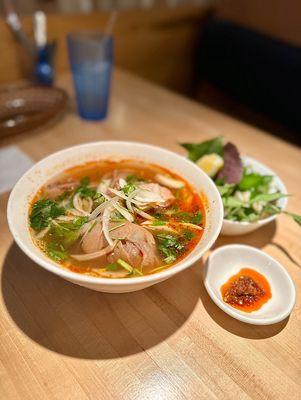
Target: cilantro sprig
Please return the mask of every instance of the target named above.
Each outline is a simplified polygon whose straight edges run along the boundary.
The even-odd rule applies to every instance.
[[[93,198],[96,194],[96,190],[90,187],[89,186],[90,181],[89,177],[83,177],[80,182],[80,186],[79,186],[75,189],[75,193],[79,193],[81,197],[86,198],[84,197],[89,197]]]
[[[46,199],[41,199],[36,202],[33,206],[29,217],[30,225],[34,230],[39,231],[46,227],[50,225],[51,220],[61,215],[65,215],[65,209],[57,204],[54,200]]]

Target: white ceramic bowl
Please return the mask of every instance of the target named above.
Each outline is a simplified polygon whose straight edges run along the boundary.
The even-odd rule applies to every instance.
[[[223,208],[220,196],[213,182],[194,164],[182,157],[170,151],[157,147],[140,143],[115,141],[109,142],[104,141],[84,144],[66,149],[51,155],[34,165],[18,182],[11,193],[9,200],[7,213],[9,226],[14,239],[20,247],[31,259],[44,268],[74,283],[94,290],[114,293],[136,291],[165,280],[195,263],[213,244],[221,230],[223,215]],[[154,163],[178,174],[188,181],[197,191],[204,194],[206,202],[206,224],[204,233],[200,242],[188,256],[174,266],[159,273],[147,276],[127,279],[115,279],[97,278],[74,273],[59,266],[44,255],[33,243],[29,231],[28,220],[29,204],[33,197],[41,186],[49,179],[68,168],[90,161],[103,159],[119,160],[126,159],[137,159],[145,162]]]
[[[241,235],[249,233],[269,223],[277,218],[277,215],[273,215],[255,222],[244,222],[232,221],[224,219],[223,222],[221,234],[230,236],[237,235]],[[274,176],[274,184],[277,189],[282,193],[288,193],[285,186],[281,179],[277,176],[275,172],[261,163],[254,159],[249,157],[242,157],[243,165],[251,167],[253,171],[265,175],[270,175]],[[287,204],[287,198],[282,198],[277,201],[277,205],[282,209],[285,209]]]
[[[244,245],[233,244],[220,247],[211,253],[205,265],[204,272],[204,284],[208,293],[217,306],[232,317],[244,322],[257,325],[265,325],[277,323],[286,318],[291,312],[294,306],[296,296],[294,283],[285,268],[273,258],[262,251],[253,247]],[[257,271],[266,277],[271,287],[272,297],[259,310],[248,313],[244,312],[232,307],[223,301],[220,290],[221,286],[232,276],[239,272],[243,268],[251,268]]]

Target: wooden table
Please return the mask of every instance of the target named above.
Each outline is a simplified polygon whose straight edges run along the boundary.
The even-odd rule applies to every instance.
[[[2,273],[2,289],[0,319],[0,399],[29,399],[156,399],[301,399],[301,330],[300,297],[291,316],[283,322],[270,326],[260,327],[243,324],[228,316],[213,304],[202,285],[202,262],[165,282],[136,293],[117,295],[97,293],[71,284],[42,269],[25,256],[13,242],[6,223],[7,193],[0,198],[1,237],[0,250]],[[81,121],[71,109],[60,121],[39,131],[26,134],[7,140],[1,144],[15,143],[35,161],[61,148],[89,141],[112,139],[138,140],[163,146],[184,154],[177,143],[184,141],[199,141],[220,135],[235,142],[243,152],[267,164],[279,174],[293,195],[289,201],[289,210],[300,213],[301,190],[300,186],[301,156],[300,150],[265,133],[122,72],[116,71],[110,117],[104,122],[96,123]],[[220,238],[216,245],[233,242],[248,243],[263,249],[282,263],[294,279],[297,289],[301,287],[301,263],[300,228],[285,216],[279,216],[277,222],[244,237]],[[60,83],[70,91],[70,78],[65,76]]]

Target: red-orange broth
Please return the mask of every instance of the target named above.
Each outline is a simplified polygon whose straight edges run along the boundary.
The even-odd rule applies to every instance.
[[[105,161],[91,162],[68,169],[42,187],[33,199],[29,215],[29,221],[34,242],[46,255],[62,266],[75,272],[98,277],[119,278],[147,275],[158,272],[173,265],[188,255],[201,239],[205,224],[205,212],[204,201],[184,179],[173,173],[156,165],[129,160],[120,162]]]

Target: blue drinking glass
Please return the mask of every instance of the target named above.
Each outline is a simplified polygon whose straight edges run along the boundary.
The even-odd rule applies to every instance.
[[[113,60],[113,36],[105,35],[99,32],[84,31],[80,32],[70,33],[67,37],[67,43],[70,63],[72,71],[78,109],[79,114],[82,118],[90,120],[99,120],[103,119],[107,116]]]

